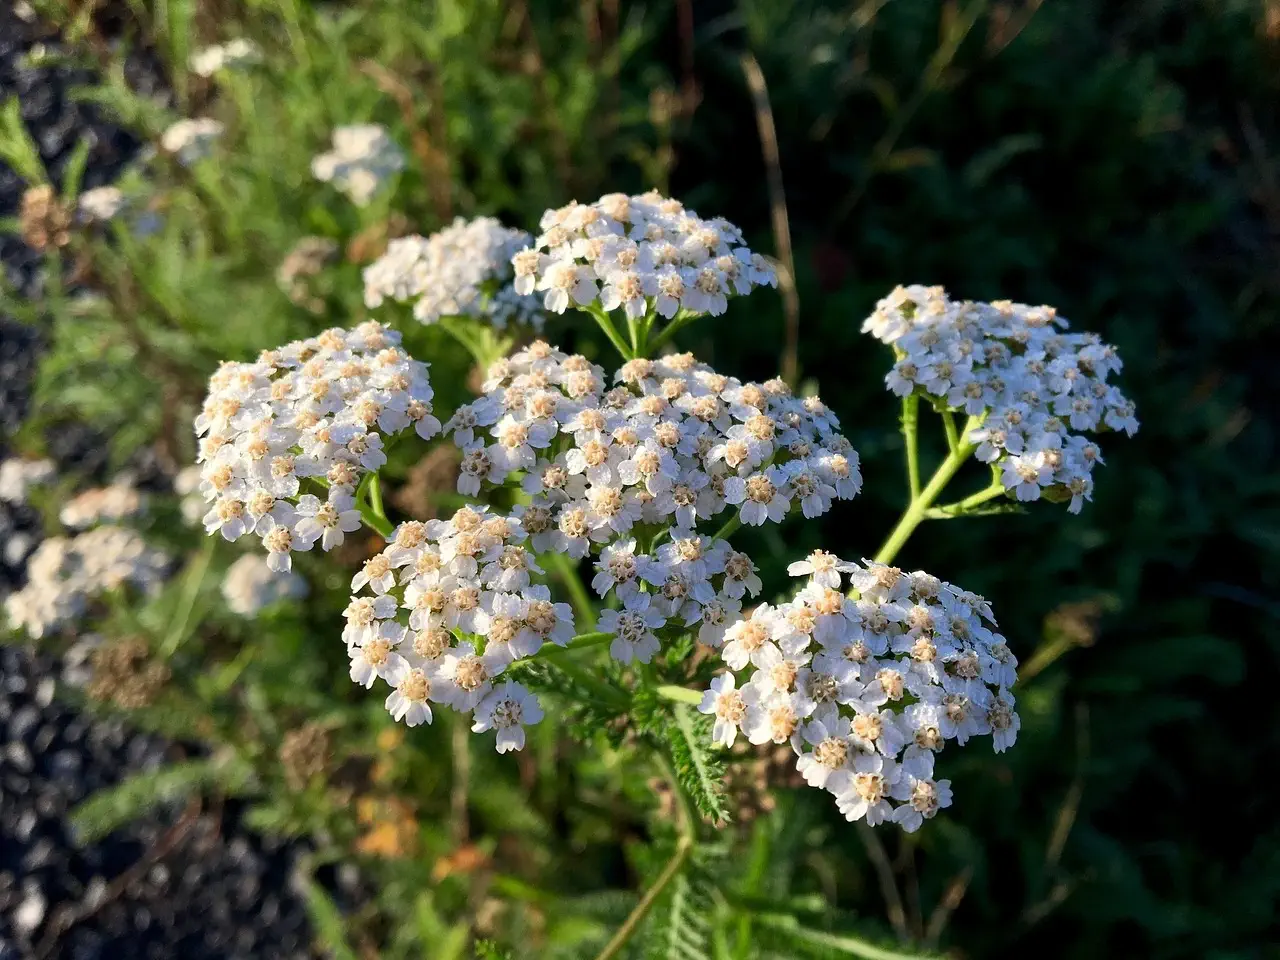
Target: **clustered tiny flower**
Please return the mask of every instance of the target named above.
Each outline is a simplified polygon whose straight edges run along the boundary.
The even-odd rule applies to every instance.
[[[32,489],[46,484],[55,477],[56,471],[54,463],[48,459],[30,460],[13,457],[0,462],[0,501],[16,504],[25,503]]]
[[[500,330],[514,323],[540,330],[545,320],[538,297],[515,292],[511,256],[530,242],[528,233],[506,227],[492,217],[481,217],[469,221],[458,217],[450,226],[428,237],[412,236],[391,240],[385,254],[364,270],[365,304],[374,309],[388,299],[403,302],[413,301],[414,316],[423,323],[435,323],[444,317],[465,316],[483,320]]]
[[[259,62],[262,54],[256,44],[245,38],[236,38],[224,44],[217,44],[206,47],[192,54],[189,59],[189,66],[192,72],[202,77],[210,77],[222,70],[233,70]]]
[[[245,554],[237,559],[227,570],[223,580],[222,593],[228,607],[232,612],[244,617],[254,617],[267,607],[285,600],[303,598],[309,593],[306,581],[294,571],[277,572],[271,569],[265,559],[259,554]]]
[[[85,190],[77,199],[77,216],[83,223],[105,223],[115,218],[125,206],[127,200],[120,188],[110,185]]]
[[[165,151],[175,156],[181,164],[188,166],[210,155],[216,142],[222,135],[225,128],[222,123],[211,118],[195,118],[176,121],[165,130],[161,138],[161,145]]]
[[[144,495],[126,480],[118,480],[109,486],[88,489],[78,494],[64,504],[59,513],[59,520],[65,526],[74,530],[84,529],[103,522],[112,523],[140,516],[145,512],[147,505]]]
[[[168,566],[168,558],[162,551],[149,547],[137,532],[119,526],[100,526],[74,537],[56,537],[45,539],[28,560],[26,586],[5,598],[5,608],[10,624],[38,638],[74,621],[84,614],[91,600],[102,593],[129,584],[149,592],[159,588]]]
[[[777,286],[776,272],[769,261],[747,248],[740,229],[722,218],[704,220],[679,202],[652,191],[641,195],[609,194],[590,204],[573,203],[544,213],[535,243],[514,255],[515,290],[523,295],[541,291],[546,310],[560,314],[570,306],[598,306],[607,311],[621,310],[633,320],[651,312],[670,320],[678,313],[719,315],[727,309],[727,300],[762,285]]]
[[[383,127],[372,123],[337,127],[332,133],[332,149],[313,158],[311,167],[313,175],[322,182],[331,182],[335,188],[347,195],[358,206],[365,207],[384,183],[405,168],[405,156]]]
[[[548,587],[532,582],[541,573],[519,517],[488,513],[486,508],[462,507],[449,520],[409,521],[398,525],[387,549],[369,559],[352,581],[353,596],[345,612],[347,624],[343,634],[351,664],[351,679],[369,689],[380,681],[392,688],[384,704],[394,719],[412,726],[433,721],[432,703],[472,714],[475,733],[495,729],[498,753],[525,746],[524,726],[540,721],[543,713],[535,697],[519,683],[499,679],[511,664],[536,655],[546,643],[562,646],[574,635],[574,616],[568,604],[553,602]]]
[[[1010,689],[1016,678],[1016,660],[996,627],[987,601],[922,572],[909,573],[876,562],[850,563],[818,550],[806,560],[790,565],[791,574],[810,578],[792,601],[776,605],[761,604],[727,628],[720,654],[729,670],[713,680],[698,709],[714,717],[713,738],[729,747],[741,732],[752,744],[790,744],[796,755],[796,768],[809,785],[831,792],[847,820],[864,820],[871,826],[891,819],[910,833],[953,801],[950,782],[934,777],[934,759],[949,739],[962,746],[970,737],[990,734],[996,753],[1013,746],[1020,724]],[[857,599],[841,590],[847,575]]]
[[[202,474],[201,492],[209,507],[204,519],[205,530],[233,541],[249,533],[261,537],[272,571],[290,570],[292,552],[310,550],[317,542],[327,552],[362,525],[354,494],[362,477],[386,463],[385,440],[411,428],[424,440],[439,433],[440,423],[433,415],[427,364],[412,359],[399,347],[400,334],[370,320],[350,330],[330,329],[315,337],[262,353],[254,363],[227,362],[211,377],[209,394],[195,423]]]
[[[1032,501],[1044,496],[1068,502],[1068,511],[1077,514],[1093,492],[1092,467],[1103,462],[1099,444],[1081,434],[1087,431],[1117,430],[1132,436],[1138,428],[1134,404],[1106,379],[1123,366],[1115,349],[1093,333],[1066,333],[1067,323],[1053,308],[1000,301],[991,303],[952,301],[941,287],[900,286],[880,302],[862,329],[895,348],[896,363],[885,379],[890,392],[905,397],[917,392],[981,422],[965,438],[976,445],[976,457],[999,468],[1003,487],[1020,501]]]

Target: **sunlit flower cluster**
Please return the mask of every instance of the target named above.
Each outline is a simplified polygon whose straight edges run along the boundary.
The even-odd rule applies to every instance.
[[[414,316],[423,323],[435,323],[443,317],[464,316],[482,319],[500,330],[511,324],[523,324],[540,330],[545,319],[537,296],[517,294],[513,287],[512,255],[531,241],[528,233],[505,227],[495,218],[483,217],[469,221],[458,217],[452,225],[428,237],[414,236],[391,240],[385,254],[364,270],[365,304],[373,309],[387,299],[403,302],[412,301]]]
[[[458,409],[444,427],[463,451],[458,492],[475,497],[485,484],[502,484],[513,472],[524,471],[523,489],[533,500],[522,508],[524,525],[539,552],[551,549],[578,559],[641,526],[688,529],[734,509],[745,524],[780,521],[793,510],[813,518],[826,512],[834,500],[853,498],[862,484],[857,453],[838,431],[838,418],[815,397],[795,398],[782,380],[748,384],[718,374],[686,353],[629,361],[615,374],[617,386],[606,391],[603,369],[578,355],[567,355],[540,340],[491,367],[480,399]]]
[[[253,617],[269,606],[284,600],[301,598],[307,596],[308,588],[306,581],[294,571],[277,572],[271,569],[260,554],[245,554],[237,559],[227,570],[222,583],[222,593],[229,609],[240,616]]]
[[[1067,323],[1050,307],[1036,307],[1004,301],[989,303],[950,300],[941,287],[897,287],[864,323],[863,330],[895,348],[896,362],[885,380],[891,392],[904,397],[916,392],[943,401],[948,408],[981,420],[965,438],[976,445],[977,459],[999,466],[1004,487],[1022,502],[1045,496],[1069,502],[1068,510],[1076,514],[1093,493],[1092,467],[1103,462],[1098,444],[1080,434],[1085,431],[1122,430],[1131,436],[1138,428],[1134,404],[1106,379],[1122,367],[1116,350],[1094,333],[1066,333]]]
[[[91,600],[102,593],[129,584],[144,590],[153,590],[161,584],[169,560],[163,552],[149,547],[136,531],[116,526],[100,526],[71,538],[55,537],[44,540],[28,560],[26,586],[5,598],[5,610],[12,626],[23,629],[32,636],[40,637],[74,621],[84,614]]]
[[[48,459],[36,460],[28,460],[14,457],[0,462],[0,501],[18,504],[25,503],[32,489],[46,484],[54,478],[56,471],[54,463]]]
[[[541,572],[519,518],[488,513],[486,508],[462,507],[448,521],[406,522],[397,527],[388,548],[368,560],[352,582],[353,597],[345,612],[346,626],[343,635],[351,662],[350,678],[368,689],[381,680],[392,688],[384,704],[394,718],[411,726],[432,721],[432,703],[473,715],[473,731],[496,730],[498,752],[524,747],[524,726],[540,721],[543,712],[536,699],[519,683],[499,679],[511,664],[537,654],[545,644],[564,645],[574,634],[574,617],[568,604],[553,602],[548,588],[533,581]]]
[[[126,205],[126,199],[120,188],[110,185],[90,189],[83,192],[77,197],[77,215],[83,223],[103,223],[114,219]]]
[[[103,522],[112,523],[142,515],[146,508],[146,501],[143,494],[127,481],[119,480],[109,486],[88,489],[78,494],[64,504],[59,513],[59,520],[65,526],[74,530],[84,529]]]
[[[934,778],[934,759],[949,739],[962,746],[971,736],[990,735],[997,753],[1013,745],[1020,723],[1010,690],[1016,678],[1016,660],[996,628],[990,605],[982,598],[922,572],[910,573],[872,561],[858,566],[821,551],[789,567],[791,574],[810,578],[793,600],[777,605],[761,604],[726,630],[720,655],[730,670],[713,680],[699,709],[714,716],[713,739],[728,747],[741,732],[752,744],[790,744],[797,754],[796,769],[810,785],[831,792],[845,818],[874,825],[890,819],[911,832],[952,802],[951,782]],[[847,574],[856,593],[853,600],[841,587]]]
[[[372,123],[337,127],[332,133],[332,150],[312,158],[312,174],[320,181],[333,183],[334,187],[345,194],[358,206],[366,206],[385,181],[402,170],[405,164],[404,154],[381,126]]]
[[[652,312],[670,320],[678,313],[719,315],[726,310],[729,297],[746,294],[759,285],[776,285],[777,279],[773,265],[746,246],[740,229],[720,217],[705,221],[676,200],[664,198],[655,191],[641,195],[609,194],[590,204],[573,203],[544,213],[535,243],[514,255],[515,289],[522,294],[541,292],[546,310],[561,314],[570,306],[598,305],[607,311],[621,310],[633,320]]]
[[[290,570],[292,552],[309,550],[317,543],[329,551],[362,525],[354,494],[363,475],[385,464],[384,439],[412,428],[425,440],[441,430],[431,408],[432,392],[425,363],[411,359],[399,346],[400,334],[370,320],[350,330],[337,329],[263,353],[254,363],[226,362],[214,373],[202,412],[195,421],[202,470],[200,490],[209,506],[203,522],[208,533],[218,532],[229,541],[251,533],[262,539],[272,571]]]
[[[189,66],[192,72],[202,77],[210,77],[222,70],[232,70],[258,62],[261,58],[261,52],[253,42],[245,38],[236,38],[224,44],[216,44],[201,49],[192,54],[189,59]]]
[[[209,118],[198,118],[178,120],[165,130],[161,138],[161,145],[165,151],[174,155],[182,165],[190,165],[210,154],[216,141],[224,133],[224,125],[219,121]]]

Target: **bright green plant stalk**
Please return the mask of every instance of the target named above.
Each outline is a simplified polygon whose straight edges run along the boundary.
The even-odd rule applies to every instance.
[[[920,494],[920,484],[918,454],[918,430],[919,396],[913,392],[902,400],[901,429],[905,443],[909,487],[911,498],[917,498]]]

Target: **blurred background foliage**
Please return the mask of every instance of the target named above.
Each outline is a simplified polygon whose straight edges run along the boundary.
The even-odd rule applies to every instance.
[[[1022,739],[1009,754],[944,756],[958,804],[914,837],[868,841],[823,800],[754,771],[721,843],[683,875],[649,923],[654,956],[715,956],[877,955],[829,930],[852,930],[912,955],[1274,957],[1280,838],[1265,771],[1280,751],[1272,681],[1280,654],[1280,478],[1276,466],[1280,181],[1280,7],[1269,0],[651,0],[379,0],[310,6],[297,0],[44,0],[34,5],[103,80],[80,92],[151,142],[177,116],[215,115],[228,126],[214,161],[186,170],[153,158],[124,179],[163,225],[149,237],[121,229],[52,251],[40,301],[7,297],[2,309],[44,327],[48,343],[31,420],[13,445],[32,453],[67,419],[95,424],[121,461],[152,445],[177,468],[192,460],[191,415],[217,362],[364,317],[358,272],[392,237],[483,212],[531,229],[545,207],[653,186],[743,226],[754,248],[780,255],[795,286],[741,300],[682,335],[681,344],[726,373],[764,379],[789,365],[837,411],[862,458],[867,491],[817,525],[794,524],[743,540],[780,591],[786,562],[819,544],[853,557],[871,554],[904,502],[897,408],[881,385],[888,354],[858,330],[875,301],[897,282],[942,283],[957,297],[1045,302],[1119,346],[1143,428],[1134,440],[1109,439],[1094,501],[1075,519],[1058,510],[926,524],[899,560],[986,594],[1021,660]],[[184,572],[149,606],[115,608],[107,634],[142,634],[173,669],[168,692],[132,718],[206,748],[168,778],[84,811],[86,829],[106,830],[151,802],[206,791],[243,799],[258,827],[311,837],[318,863],[353,857],[367,876],[368,902],[337,907],[314,886],[313,919],[336,956],[464,956],[474,935],[493,937],[490,954],[590,956],[635,901],[635,891],[660,868],[671,810],[615,743],[570,744],[560,723],[541,724],[526,754],[499,759],[445,723],[404,733],[347,682],[336,626],[346,598],[340,570],[304,554],[313,599],[247,625],[222,612],[215,583],[232,556],[156,520],[154,530],[193,551]],[[358,210],[308,173],[335,124],[382,122],[413,158],[393,192]],[[276,265],[308,233],[335,239],[341,258],[314,282],[319,314],[293,303],[275,280]],[[410,330],[407,341],[432,367],[441,411],[466,396],[466,357],[436,330]],[[264,47],[265,66],[214,83],[186,71],[193,49],[240,35]],[[121,65],[127,51],[155,60],[171,83],[172,103],[136,96]],[[573,320],[549,331],[560,345],[607,358],[589,325]],[[427,468],[404,462],[392,472],[436,491],[411,502],[447,508]]]

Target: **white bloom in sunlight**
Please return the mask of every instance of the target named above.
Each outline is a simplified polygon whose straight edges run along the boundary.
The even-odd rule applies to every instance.
[[[989,734],[997,753],[1013,746],[1020,726],[1012,692],[1017,663],[996,625],[988,602],[923,572],[910,573],[869,560],[857,565],[820,550],[789,566],[792,574],[809,578],[794,599],[774,606],[760,603],[745,618],[736,612],[724,633],[719,657],[732,672],[716,678],[699,708],[718,717],[713,733],[717,743],[731,744],[740,729],[752,744],[789,743],[797,753],[796,768],[808,784],[832,792],[842,815],[874,825],[891,819],[909,832],[952,802],[950,781],[934,779],[933,758],[949,739],[962,746],[969,738]],[[843,575],[847,575],[858,595],[856,602],[843,592]]]
[[[332,133],[332,149],[313,158],[311,167],[313,176],[324,182],[330,182],[340,191],[344,193],[358,206],[366,206],[385,181],[401,171],[405,164],[404,154],[391,139],[383,127],[372,123],[337,127]]]
[[[197,118],[195,119],[182,119],[169,126],[164,132],[161,138],[161,146],[167,152],[174,155],[182,165],[190,165],[208,156],[212,151],[214,143],[224,132],[224,124],[211,118]]]
[[[475,713],[476,719],[472,727],[473,732],[480,733],[493,729],[497,731],[496,749],[499,754],[514,750],[523,750],[526,741],[525,726],[538,723],[543,717],[543,711],[536,697],[519,683],[507,681],[488,695],[477,707]]]
[[[259,62],[261,58],[261,52],[253,42],[245,38],[237,38],[220,45],[212,45],[195,52],[190,56],[188,64],[192,72],[202,77],[209,77],[222,70],[235,68]]]
[[[350,330],[336,329],[262,353],[254,363],[225,362],[210,380],[209,393],[194,426],[199,439],[200,491],[209,507],[203,519],[206,531],[233,540],[250,533],[261,538],[274,570],[289,570],[289,552],[310,550],[315,543],[327,551],[339,546],[362,522],[354,497],[362,477],[386,462],[384,439],[412,428],[426,439],[441,429],[430,407],[433,395],[426,364],[413,360],[399,347],[400,334],[370,320]]]
[[[57,469],[51,460],[25,460],[17,458],[9,458],[0,463],[0,501],[16,504],[25,503],[31,489],[45,484],[54,478]]]
[[[246,554],[237,559],[228,569],[223,579],[222,594],[231,612],[246,617],[253,617],[265,608],[281,601],[305,597],[308,592],[306,581],[295,573],[289,572],[278,574],[270,569],[265,559],[256,554]]]
[[[511,258],[516,251],[527,245],[531,237],[523,231],[507,228],[494,218],[482,217],[468,221],[459,217],[448,227],[427,237],[413,236],[390,240],[385,254],[364,270],[364,299],[367,307],[376,308],[388,299],[413,303],[414,317],[428,325],[446,317],[462,316],[480,319],[501,330],[510,325],[524,325],[540,331],[545,319],[537,296],[516,292]]]
[[[77,214],[83,222],[106,222],[113,219],[125,205],[125,198],[121,190],[114,186],[103,186],[83,191],[77,199]]]
[[[590,204],[573,203],[544,213],[540,223],[541,234],[528,246],[511,257],[519,293],[543,292],[546,309],[559,314],[569,307],[593,305],[605,311],[619,311],[632,320],[651,314],[670,319],[680,312],[723,314],[730,296],[743,295],[761,285],[777,286],[776,272],[766,259],[747,248],[740,229],[722,218],[705,220],[678,202],[653,191],[640,195],[609,194]]]
[[[1138,428],[1134,404],[1106,380],[1122,368],[1117,352],[1094,333],[1068,333],[1068,324],[1053,308],[1000,301],[988,303],[951,300],[941,287],[900,286],[880,301],[862,329],[895,349],[895,363],[886,377],[887,388],[897,396],[920,395],[969,420],[966,441],[976,446],[976,458],[999,466],[1001,485],[1020,502],[1044,498],[1067,503],[1069,512],[1078,513],[1093,491],[1092,468],[1102,462],[1098,446],[1076,432],[1115,430],[1132,435]]]

